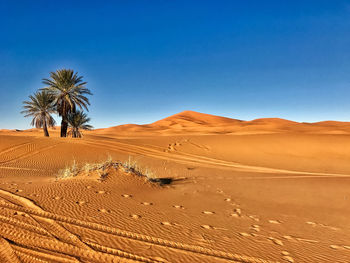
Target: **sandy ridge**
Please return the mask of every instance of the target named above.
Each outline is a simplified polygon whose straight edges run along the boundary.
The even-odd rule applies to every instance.
[[[326,121],[311,123],[301,122],[297,122],[279,118],[262,118],[248,121],[224,117],[208,114],[192,111],[184,111],[152,123],[140,125],[136,124],[128,124],[95,130],[94,133],[104,135],[125,135],[129,134],[142,135],[151,135],[158,134],[162,136],[172,134],[203,134],[239,134],[286,132],[317,133],[340,134],[349,134],[350,122],[330,121]]]

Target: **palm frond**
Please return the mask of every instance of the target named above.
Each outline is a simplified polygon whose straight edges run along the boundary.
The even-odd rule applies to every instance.
[[[83,77],[78,75],[78,73],[70,69],[62,69],[50,73],[50,79],[43,79],[42,82],[47,86],[41,90],[46,91],[55,97],[55,101],[54,103],[60,116],[65,117],[70,113],[74,113],[77,107],[82,110],[88,110],[88,106],[90,105],[89,100],[85,95],[92,95],[91,91],[84,86],[88,83],[83,81]]]
[[[54,98],[49,92],[45,91],[37,91],[34,95],[30,95],[28,101],[24,101],[23,111],[20,112],[26,117],[33,117],[32,122],[31,120],[31,125],[37,128],[42,128],[45,123],[50,127],[55,126],[55,121],[51,115],[51,114],[55,113],[56,109],[54,103]]]
[[[68,126],[70,129],[68,133],[68,135],[70,135],[73,137],[82,137],[83,133],[82,134],[81,130],[89,130],[93,129],[93,126],[87,123],[91,122],[89,117],[87,117],[87,114],[81,111],[77,111],[69,114],[67,119],[68,121]]]

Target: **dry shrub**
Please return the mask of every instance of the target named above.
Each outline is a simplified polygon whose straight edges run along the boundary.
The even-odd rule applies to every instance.
[[[153,172],[147,167],[140,166],[138,162],[134,160],[129,156],[128,160],[124,162],[113,162],[112,158],[109,156],[106,161],[95,163],[85,163],[83,166],[79,167],[74,159],[72,166],[67,166],[59,171],[56,177],[58,179],[62,179],[71,178],[75,177],[79,175],[84,175],[88,176],[92,174],[97,174],[99,180],[104,180],[108,175],[108,170],[112,168],[115,169],[120,169],[127,173],[133,174],[137,176],[144,177],[147,181],[160,184],[160,185],[171,184],[173,180],[172,178],[157,178]]]

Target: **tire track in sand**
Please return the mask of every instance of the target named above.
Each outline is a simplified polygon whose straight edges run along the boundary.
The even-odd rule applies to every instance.
[[[40,227],[23,222],[18,220],[11,217],[0,215],[0,222],[1,222],[18,227],[22,229],[28,230],[39,234],[45,236],[49,237],[52,236],[48,231]]]
[[[58,145],[63,143],[64,142],[60,142],[49,146],[43,147],[42,148],[19,155],[9,160],[1,161],[0,162],[0,166],[4,165],[5,164],[9,164],[14,162],[20,160],[30,157],[34,156],[35,155],[48,150],[54,148]]]
[[[51,170],[45,169],[29,168],[16,167],[6,166],[0,166],[0,169],[9,170],[25,171],[43,172],[47,172]]]
[[[152,263],[164,262],[139,256],[119,250],[110,248],[96,244],[92,242],[88,242],[92,247],[97,248],[94,250],[81,248],[55,239],[42,236],[37,233],[13,227],[7,224],[3,224],[0,230],[0,235],[15,243],[17,245],[12,245],[15,252],[19,250],[24,253],[29,254],[29,257],[37,258],[38,260],[43,257],[50,262],[80,262],[74,257],[86,259],[89,262],[130,262],[125,259],[141,262]],[[30,247],[33,249],[23,249],[23,247]],[[46,249],[46,253],[42,252]],[[5,261],[9,263],[13,261]],[[37,251],[38,248],[41,251]],[[61,253],[58,256],[57,253]]]
[[[82,242],[79,238],[68,231],[54,220],[46,218],[38,217],[35,216],[34,219],[39,222],[41,226],[45,229],[51,234],[60,240],[64,241],[70,244],[75,245],[82,248],[91,249],[87,245]],[[10,199],[14,203],[18,203],[23,206],[27,207],[35,211],[42,212],[45,211],[35,204],[30,200],[26,198],[16,195],[4,190],[0,190],[0,194]]]
[[[237,262],[252,263],[272,263],[273,261],[230,253],[221,251],[214,250],[194,245],[190,245],[178,242],[172,241],[150,236],[145,235],[123,230],[110,227],[95,223],[89,222],[84,221],[59,215],[41,210],[40,211],[31,209],[31,208],[22,207],[12,204],[4,202],[0,202],[0,206],[10,209],[15,210],[45,218],[78,226],[81,227],[122,237],[129,239],[153,244],[154,245],[158,245],[163,247],[172,248],[176,249],[218,258],[226,259]],[[0,194],[6,191],[0,190]],[[11,195],[15,194],[9,193]]]
[[[96,263],[104,262],[108,263],[119,262],[129,262],[125,259],[121,258],[109,254],[98,252],[93,250],[81,248],[73,245],[69,244],[56,240],[47,239],[30,233],[30,232],[20,231],[23,233],[17,233],[11,229],[8,229],[1,227],[0,232],[3,237],[23,246],[28,246],[32,247],[39,248],[60,253],[70,256],[74,256],[78,258],[86,260],[89,262],[98,262]]]
[[[133,154],[138,154],[159,159],[166,160],[170,159],[175,162],[184,164],[195,165],[204,165],[209,167],[222,168],[240,171],[263,173],[284,174],[292,174],[297,176],[302,175],[330,177],[350,177],[350,175],[345,174],[329,173],[308,172],[304,171],[297,171],[273,168],[256,166],[248,165],[243,164],[234,162],[226,161],[214,158],[197,155],[181,152],[175,152],[167,153],[163,151],[152,148],[130,144],[118,142],[105,141],[105,143],[99,143],[88,140],[77,142],[84,145],[90,145],[94,147],[105,149],[113,150],[126,153]]]
[[[50,260],[49,262],[81,262],[72,257],[74,257],[86,259],[89,262],[131,262],[129,261],[125,261],[126,259],[139,262],[153,263],[164,262],[161,261],[150,259],[115,249],[96,244],[92,242],[87,242],[96,250],[85,249],[51,238],[39,235],[37,233],[13,227],[5,223],[0,230],[0,235],[16,243],[13,248],[16,252],[17,248],[23,252],[22,246],[35,248],[27,251],[30,257],[40,258],[44,257]],[[64,260],[67,259],[61,256],[63,255],[68,258],[68,260]],[[47,252],[43,254],[43,250],[47,250]],[[62,253],[58,257],[57,253]],[[54,252],[56,255],[51,256]],[[40,251],[36,251],[36,249],[40,249]],[[56,260],[60,258],[63,260]]]
[[[30,235],[28,237],[33,235],[34,236],[30,238],[34,240],[40,236],[37,243],[29,243],[29,246],[53,251],[82,258],[82,254],[86,255],[88,262],[124,262],[123,259],[134,260],[140,262],[158,262],[157,260],[153,260],[119,250],[108,248],[97,244],[89,243],[89,246],[83,242],[76,236],[64,228],[53,219],[38,216],[34,214],[35,215],[31,215],[43,228],[28,224],[12,218],[4,216],[0,216],[0,220],[6,224],[16,226],[9,231],[2,228],[0,230],[0,235],[8,238],[17,244],[28,246],[28,242],[21,240],[23,233],[16,233],[16,228]],[[45,212],[45,211],[28,199],[0,189],[0,195],[15,202],[16,202],[32,211],[35,211],[39,214]],[[25,255],[24,251],[20,251],[19,254],[29,259],[38,258],[42,258],[42,254],[36,255]],[[15,207],[22,207],[17,204],[0,201],[1,203],[8,204]],[[53,262],[53,258],[49,255],[47,255],[49,262]],[[94,261],[95,254],[100,255],[99,259]],[[57,246],[57,242],[64,247],[60,250]],[[45,240],[45,242],[38,242],[41,240]],[[52,236],[56,237],[57,239],[52,238]],[[33,251],[32,254],[37,253]],[[99,253],[96,249],[100,251]]]
[[[16,245],[12,245],[13,250],[14,250],[16,255],[23,261],[21,262],[40,262],[38,263],[46,262],[50,262],[69,263],[79,263],[80,261],[74,258],[70,258],[61,256],[56,256],[51,254],[29,249],[27,248]]]
[[[0,261],[3,262],[20,263],[20,261],[16,255],[8,241],[1,237],[0,238]]]
[[[35,141],[36,140],[32,140],[32,141],[19,144],[6,148],[1,151],[0,152],[0,156],[2,156],[2,155],[18,149],[18,148],[22,148],[21,147],[33,144]]]

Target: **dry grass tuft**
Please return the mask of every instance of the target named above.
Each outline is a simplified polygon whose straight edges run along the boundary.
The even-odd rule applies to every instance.
[[[128,161],[122,162],[113,162],[112,158],[109,156],[106,161],[101,162],[97,163],[85,163],[83,166],[79,167],[74,159],[72,166],[67,166],[63,169],[59,171],[56,177],[57,181],[59,179],[73,178],[79,175],[84,175],[88,176],[92,174],[96,174],[100,180],[104,180],[108,175],[109,169],[119,169],[125,172],[138,176],[143,177],[148,181],[153,183],[157,183],[160,185],[171,184],[173,180],[172,178],[157,178],[153,172],[147,167],[141,167],[137,161],[132,159],[129,155]]]
[[[75,160],[73,160],[73,164],[71,166],[67,166],[63,169],[59,170],[58,175],[55,177],[58,179],[62,179],[74,177],[78,175],[79,171],[78,167]]]
[[[135,174],[139,176],[143,176],[145,177],[149,180],[154,179],[155,177],[154,173],[147,167],[142,167],[138,164],[136,160],[134,160],[129,156],[128,160],[122,163],[121,164],[121,168],[126,172]]]

